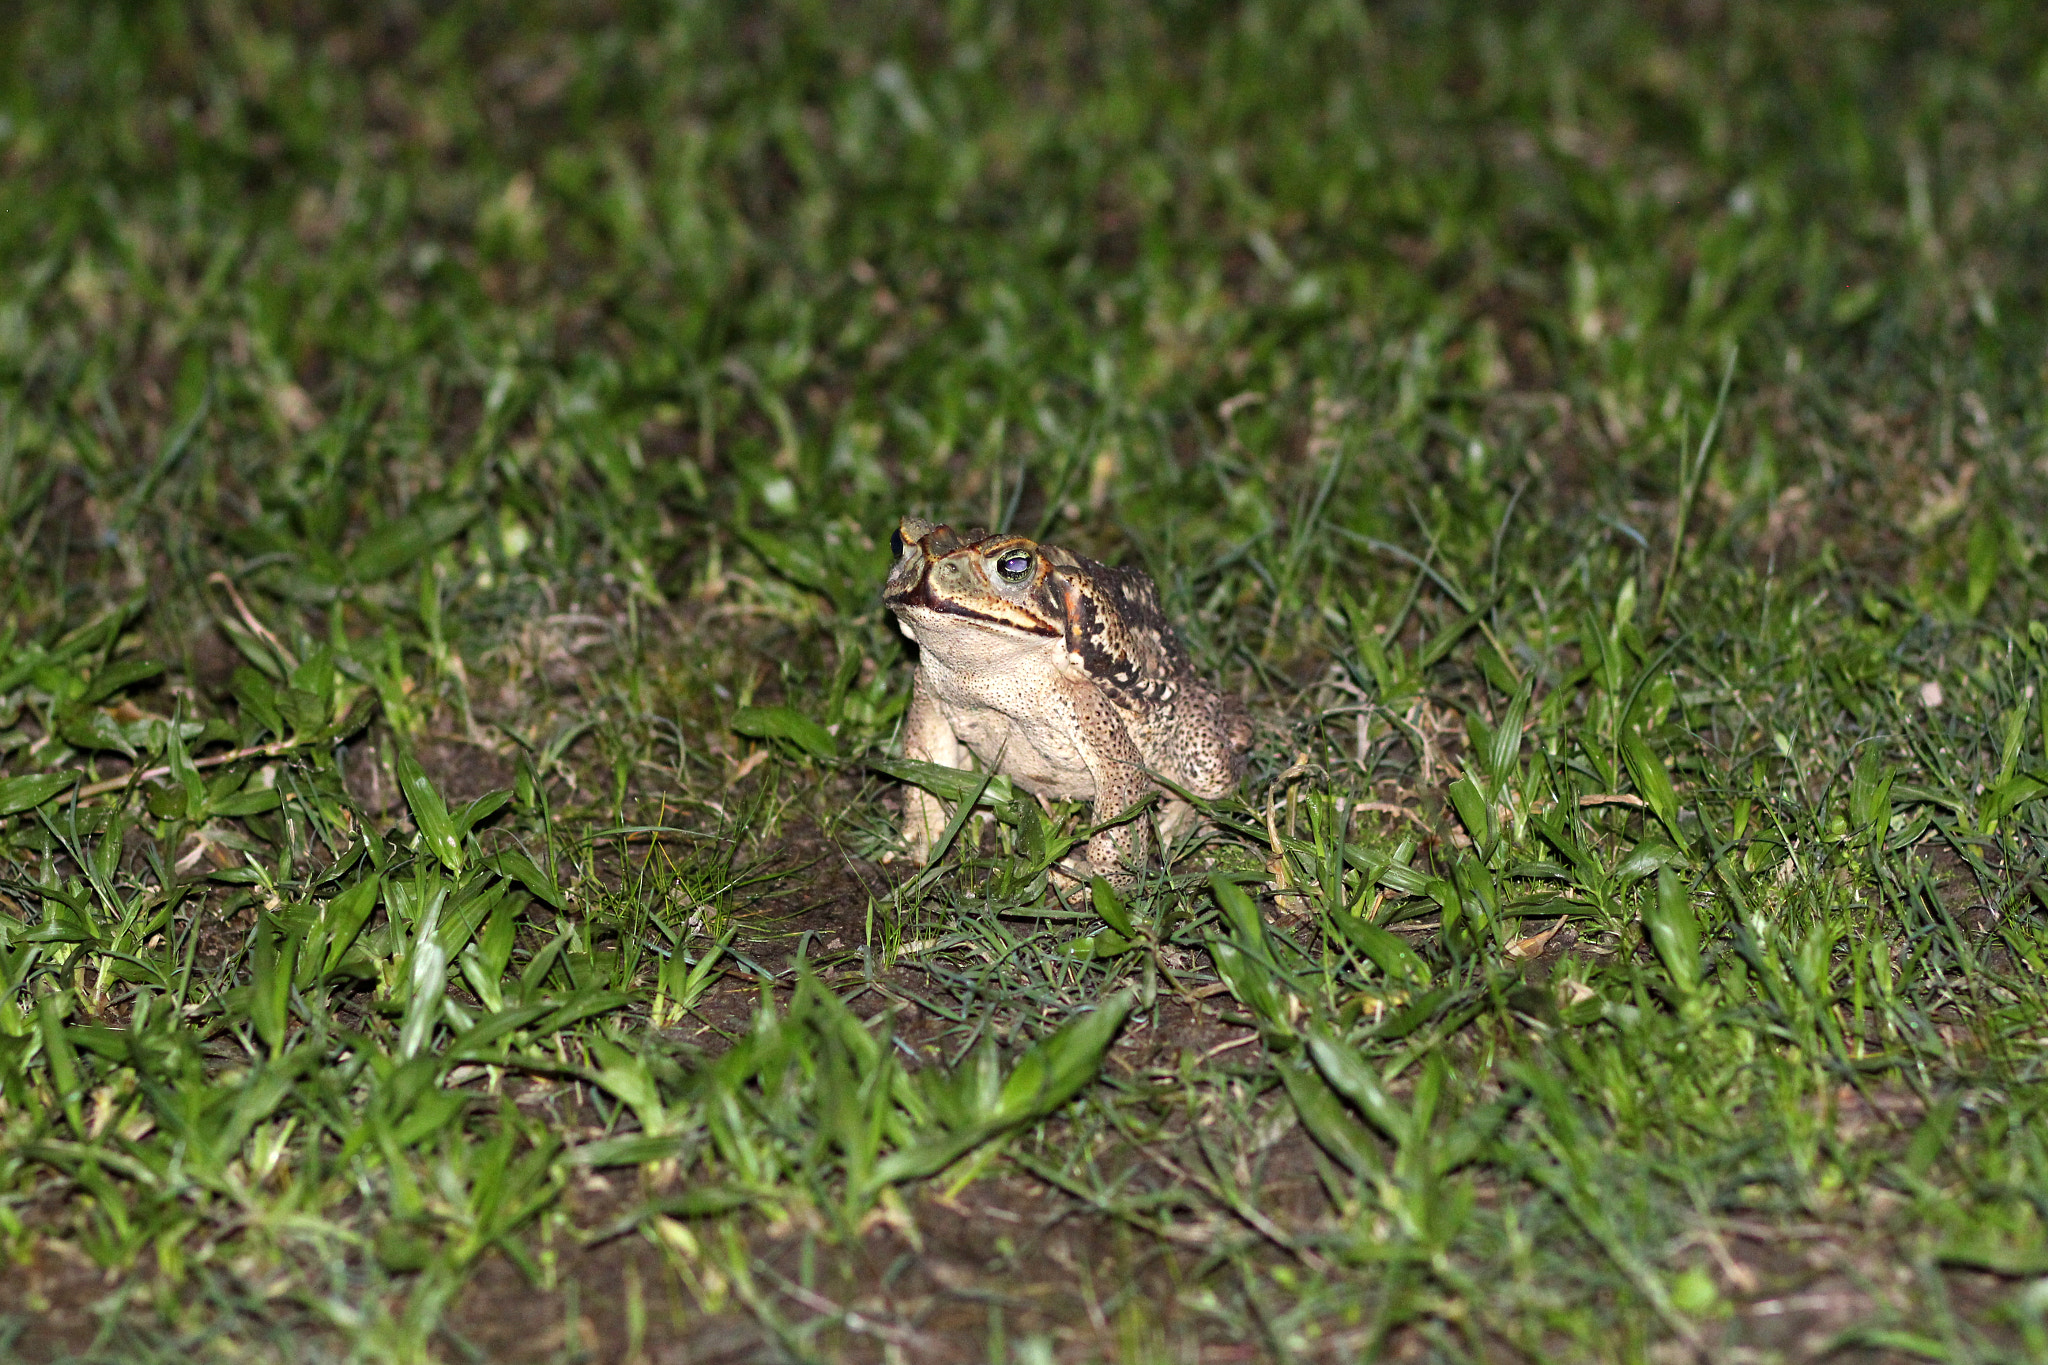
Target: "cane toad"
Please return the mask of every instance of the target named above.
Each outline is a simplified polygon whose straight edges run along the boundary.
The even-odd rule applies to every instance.
[[[1051,799],[1092,799],[1095,824],[1114,819],[1157,787],[1148,771],[1206,799],[1221,796],[1235,786],[1252,736],[1243,706],[1202,679],[1159,606],[1154,582],[1140,570],[1110,566],[1013,534],[967,531],[905,517],[896,536],[898,553],[883,598],[920,651],[904,732],[905,757],[966,768],[968,751],[1024,789]],[[1147,823],[1140,818],[1101,830],[1087,842],[1089,868],[1128,888],[1147,857]],[[902,835],[913,859],[923,863],[946,822],[938,799],[913,786],[908,790]],[[1192,823],[1193,811],[1184,801],[1169,797],[1161,821],[1169,834]]]

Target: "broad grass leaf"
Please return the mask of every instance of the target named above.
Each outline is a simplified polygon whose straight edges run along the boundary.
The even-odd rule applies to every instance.
[[[1986,1226],[1980,1225],[1953,1233],[1936,1254],[1936,1261],[1945,1266],[1956,1266],[1992,1273],[2009,1279],[2032,1278],[2048,1275],[2048,1246],[2033,1238],[2024,1242]],[[1930,1360],[1945,1358],[1945,1350],[1942,1355],[1929,1355]]]
[[[1810,925],[1791,958],[1794,976],[1802,991],[1816,1008],[1830,1008],[1833,1003],[1832,979],[1837,966],[1834,957],[1834,948],[1845,930],[1843,925],[1821,921]]]
[[[411,1061],[420,1055],[438,1017],[447,986],[446,975],[450,954],[438,931],[446,893],[445,885],[434,885],[414,893],[425,904],[409,906],[411,916],[402,911],[394,918],[411,919],[412,939],[404,970],[406,996],[397,1053],[402,1060]],[[394,909],[409,898],[399,894],[407,890],[405,883],[393,883]]]
[[[989,1116],[966,1130],[901,1149],[877,1163],[869,1180],[872,1188],[936,1174],[979,1145],[1054,1112],[1098,1074],[1104,1056],[1127,1017],[1136,995],[1128,988],[1105,1000],[1097,1009],[1078,1016],[1026,1051],[1003,1083]]]
[[[301,936],[290,931],[284,923],[274,917],[259,925],[255,939],[249,999],[250,1023],[274,1057],[281,1051],[289,1022],[289,998],[301,945]]]
[[[481,872],[466,881],[451,899],[441,915],[436,931],[441,947],[451,960],[460,953],[495,910],[511,893],[510,883]]]
[[[1595,686],[1610,694],[1619,694],[1625,670],[1620,647],[1600,624],[1594,611],[1586,609],[1581,611],[1579,627],[1579,642],[1582,657],[1592,669],[1592,680]]]
[[[1508,877],[1572,882],[1577,875],[1575,871],[1560,864],[1545,860],[1514,863],[1503,870]]]
[[[1095,1008],[1070,1020],[1053,1034],[1029,1047],[1005,1082],[1000,1097],[1000,1119],[1007,1123],[1020,1123],[1053,1111],[1094,1078],[1108,1049],[1128,1015],[1136,996],[1125,988]]]
[[[828,760],[837,756],[837,744],[832,734],[813,720],[788,706],[742,707],[734,716],[730,726],[735,732],[751,737],[785,741],[817,759]]]
[[[237,701],[246,720],[254,720],[261,731],[266,731],[279,741],[288,738],[274,686],[261,672],[247,665],[237,666],[230,682],[230,688]]]
[[[87,859],[86,868],[90,879],[103,898],[103,904],[118,903],[118,893],[113,891],[113,880],[121,859],[123,835],[128,823],[118,815],[94,842]]]
[[[1339,1042],[1320,1030],[1307,1034],[1308,1051],[1317,1068],[1336,1090],[1355,1105],[1376,1128],[1399,1145],[1406,1146],[1415,1137],[1415,1125],[1410,1114],[1392,1100],[1369,1063],[1355,1050]]]
[[[1483,853],[1490,852],[1497,838],[1497,827],[1493,813],[1485,795],[1470,777],[1461,777],[1449,785],[1448,796],[1461,821],[1475,844]]]
[[[1845,328],[1852,326],[1876,310],[1883,297],[1884,287],[1880,280],[1868,279],[1842,289],[1830,303],[1826,313],[1828,321],[1838,327]]]
[[[328,726],[330,715],[325,699],[312,691],[293,685],[287,685],[274,691],[278,708],[293,737],[301,740],[319,734]]]
[[[1435,879],[1426,873],[1415,868],[1401,863],[1393,863],[1381,870],[1376,879],[1376,884],[1393,890],[1404,896],[1428,896],[1431,882]]]
[[[1475,766],[1490,779],[1492,772],[1489,755],[1494,733],[1493,728],[1474,710],[1465,714],[1463,720],[1466,733],[1466,752],[1477,760]]]
[[[679,1155],[686,1139],[685,1135],[630,1133],[577,1145],[563,1154],[563,1160],[571,1165],[588,1168],[647,1165]],[[746,1201],[742,1194],[734,1204],[708,1200],[713,1206],[703,1212],[722,1212]],[[671,1211],[663,1208],[642,1207],[639,1217]]]
[[[315,647],[288,675],[289,686],[298,689],[312,697],[323,716],[331,714],[335,700],[338,677],[332,650],[325,644]]]
[[[1425,670],[1450,653],[1460,640],[1480,623],[1494,607],[1496,598],[1490,597],[1474,609],[1444,628],[1423,647],[1417,660],[1416,667],[1418,671]]]
[[[917,1116],[921,1122],[934,1121],[954,1131],[965,1131],[992,1120],[997,1114],[1002,1082],[1001,1061],[995,1040],[985,1033],[979,1043],[950,1069],[928,1068],[918,1074],[915,1093],[922,1099],[924,1111]]]
[[[1651,750],[1639,731],[1629,727],[1620,736],[1619,747],[1633,785],[1682,849],[1690,845],[1680,825],[1678,800],[1668,772],[1663,761]]]
[[[70,1025],[64,1031],[76,1048],[81,1048],[107,1061],[119,1064],[127,1064],[135,1061],[135,1054],[131,1046],[132,1034],[130,1030],[108,1026],[88,1025]]]
[[[374,689],[365,688],[355,694],[341,713],[312,738],[320,743],[338,742],[350,738],[367,724],[381,704],[381,699]]]
[[[1377,1177],[1386,1169],[1371,1132],[1358,1121],[1321,1074],[1297,1052],[1274,1056],[1274,1066],[1302,1124],[1316,1142],[1359,1177]]]
[[[1909,1141],[1904,1161],[1906,1168],[1917,1176],[1925,1176],[1952,1146],[1951,1135],[1960,1107],[1960,1097],[1952,1095],[1935,1104],[1928,1110]]]
[[[60,712],[56,720],[56,728],[65,742],[79,749],[116,751],[132,759],[136,756],[137,750],[119,724],[104,711],[92,706],[72,706]]]
[[[999,808],[1005,807],[1015,800],[1015,788],[1008,777],[978,773],[919,760],[896,758],[869,758],[866,765],[870,768],[922,788],[951,803],[978,797],[982,803]]]
[[[1996,781],[2004,782],[2016,773],[2025,737],[2026,707],[2022,702],[2009,707],[1998,724],[2002,737],[1999,747],[2000,759]]]
[[[110,647],[126,627],[148,604],[151,596],[145,589],[60,638],[53,646],[34,644],[4,652],[8,662],[0,666],[0,692],[10,691],[31,677],[56,700],[70,702],[85,696],[91,684],[66,665]]]
[[[1408,672],[1405,654],[1398,644],[1385,643],[1380,630],[1367,612],[1353,602],[1347,602],[1346,607],[1354,643],[1358,653],[1369,669],[1379,700],[1391,707],[1414,691],[1414,677]]]
[[[1498,796],[1514,772],[1520,753],[1524,720],[1534,685],[1533,676],[1522,684],[1493,730],[1484,757],[1493,795]]]
[[[478,824],[487,819],[510,802],[512,794],[508,788],[487,793],[471,801],[460,810],[452,813],[451,817],[459,834],[466,835]]]
[[[568,994],[553,1002],[554,1009],[535,1025],[536,1030],[544,1033],[564,1030],[583,1020],[612,1012],[634,1001],[636,997],[630,992],[587,987]]]
[[[567,908],[567,897],[552,877],[534,863],[525,853],[515,849],[509,849],[486,858],[485,865],[501,875],[516,881],[532,894],[558,910]]]
[[[1519,1107],[1510,1100],[1497,1100],[1463,1114],[1441,1140],[1429,1144],[1427,1156],[1430,1167],[1438,1174],[1447,1173],[1480,1157],[1506,1120]]]
[[[1377,966],[1389,979],[1428,986],[1432,979],[1431,970],[1421,956],[1403,939],[1378,925],[1345,911],[1338,911],[1327,916],[1327,920],[1353,948]]]
[[[14,647],[14,636],[11,626],[7,634],[0,638],[0,658],[7,661],[0,664],[0,693],[10,692],[34,675],[48,661],[48,656],[40,645],[32,644],[18,648]],[[82,680],[75,692],[83,690]]]
[[[273,788],[249,788],[223,796],[216,801],[209,801],[204,809],[205,815],[226,818],[238,818],[277,809],[282,803],[282,793]]]
[[[1999,822],[2022,805],[2037,798],[2048,791],[2048,779],[2032,773],[2019,773],[1987,790],[1979,800],[1978,829],[1987,834],[1995,831]]]
[[[217,1173],[237,1155],[252,1130],[267,1119],[289,1098],[299,1078],[319,1065],[325,1050],[322,1044],[304,1043],[288,1052],[252,1067],[237,1087],[204,1087],[193,1099],[188,1137],[202,1148]]]
[[[700,1186],[641,1203],[587,1237],[589,1243],[598,1243],[631,1231],[650,1218],[665,1217],[682,1219],[715,1217],[755,1202],[763,1196],[728,1185]],[[589,1143],[571,1150],[563,1157],[568,1163],[592,1167],[641,1165],[673,1154],[680,1144],[676,1138],[647,1139],[635,1135]],[[637,1155],[643,1148],[651,1154]]]
[[[562,927],[552,939],[533,954],[521,972],[519,980],[519,992],[522,999],[532,998],[543,988],[560,960],[563,952],[574,935],[575,925],[565,922]]]
[[[885,1054],[883,1047],[839,996],[821,983],[805,963],[799,978],[799,1003],[793,1012],[800,1013],[817,1033],[829,1037],[848,1053],[864,1073],[873,1069]]]
[[[1073,957],[1083,960],[1104,961],[1127,953],[1137,945],[1133,939],[1112,931],[1077,937],[1068,941],[1062,946],[1062,950]]]
[[[1864,753],[1855,765],[1848,801],[1851,834],[1865,843],[1882,833],[1888,823],[1892,808],[1891,791],[1896,774],[1893,768],[1872,750]]]
[[[1967,539],[1965,556],[1968,570],[1965,597],[1965,610],[1967,615],[1974,618],[1980,614],[1990,594],[2006,567],[2004,523],[1994,514],[1988,514],[1979,518],[1972,527]]]
[[[167,727],[164,758],[177,792],[183,799],[175,804],[178,812],[188,821],[199,822],[204,816],[208,788],[201,774],[191,761],[179,725],[173,724]]]
[[[773,570],[797,585],[831,598],[835,585],[822,557],[813,546],[751,527],[735,526],[734,531],[738,538]]]
[[[384,580],[462,532],[481,510],[479,505],[437,503],[421,501],[408,514],[373,527],[350,551],[346,560],[347,575],[353,582],[368,584]]]
[[[658,977],[658,990],[668,997],[668,1008],[676,1016],[693,1008],[708,989],[718,969],[718,962],[737,934],[737,926],[728,928],[719,941],[700,955],[695,963],[689,962],[678,947],[662,964]]]
[[[164,673],[164,665],[153,661],[135,660],[107,666],[94,673],[88,681],[85,692],[76,699],[82,705],[94,705],[137,682]]]
[[[430,1088],[415,1096],[394,1131],[394,1139],[402,1149],[415,1146],[456,1122],[470,1105],[473,1097],[461,1091]]]
[[[322,907],[314,929],[309,936],[308,950],[317,956],[319,974],[324,975],[335,970],[356,939],[375,907],[382,887],[381,879],[373,875],[353,884],[336,895]]]
[[[1450,986],[1438,986],[1429,990],[1406,1005],[1387,1014],[1372,1030],[1374,1037],[1387,1040],[1397,1039],[1408,1036],[1435,1018],[1455,993]]]
[[[492,1013],[463,1030],[442,1052],[443,1060],[503,1061],[502,1050],[497,1045],[514,1034],[535,1025],[555,1011],[555,1003],[543,1003],[513,1007]]]
[[[1093,906],[1097,914],[1110,928],[1127,941],[1137,937],[1134,925],[1120,897],[1104,877],[1096,876],[1091,879],[1090,887]]]
[[[1659,838],[1650,837],[1637,844],[1615,869],[1615,879],[1624,887],[1666,868],[1687,866],[1688,858],[1682,850]]]
[[[992,787],[1000,781],[1003,785],[1006,799],[1010,791],[1009,780],[990,773],[964,774],[973,784],[957,801],[949,821],[929,849],[927,866],[909,886],[924,884],[937,877],[943,858]]]
[[[1654,948],[1681,996],[1688,998],[1697,993],[1701,978],[1699,924],[1683,883],[1667,866],[1657,872],[1657,894],[1643,907],[1642,916],[1645,928]]]
[[[1954,794],[1915,784],[1894,782],[1893,791],[1896,805],[1911,805],[1922,804],[1935,806],[1946,810],[1958,816],[1969,816],[1972,812],[1970,805],[1960,797]]]
[[[503,1008],[503,979],[515,941],[520,912],[527,903],[525,898],[500,895],[490,910],[488,924],[480,937],[462,949],[458,959],[461,970],[485,1008],[495,1012]]]
[[[0,816],[6,816],[35,808],[62,792],[71,788],[79,781],[76,773],[49,773],[45,774],[29,774],[0,781]]]
[[[1034,871],[1042,870],[1057,858],[1050,851],[1045,821],[1035,798],[1027,793],[1020,793],[1012,803],[1010,813],[1017,831],[1017,847],[1026,866]]]
[[[37,1030],[42,1042],[42,1052],[51,1082],[67,1120],[79,1138],[86,1138],[86,1126],[80,1101],[83,1089],[81,1072],[76,1054],[64,1028],[67,998],[63,991],[41,996],[36,1003]]]
[[[610,1041],[599,1038],[585,1038],[585,1045],[597,1065],[586,1073],[591,1081],[631,1108],[646,1135],[663,1135],[670,1131],[667,1111],[652,1073],[645,1059]]]
[[[802,538],[736,525],[733,532],[772,569],[795,584],[826,597],[839,612],[851,615],[871,605],[874,588],[888,569],[889,555],[886,546],[875,546],[858,523],[844,517],[824,522],[814,533]]]
[[[395,1274],[415,1273],[431,1267],[440,1252],[441,1244],[428,1228],[406,1219],[392,1219],[378,1226],[371,1239],[371,1250],[379,1266],[387,1272]]]
[[[44,903],[44,919],[33,928],[12,936],[16,943],[100,943],[100,933],[82,904],[50,887],[42,887],[41,892]]]
[[[1232,995],[1250,1010],[1263,1030],[1272,1029],[1278,1037],[1292,1036],[1292,1031],[1282,1002],[1283,996],[1267,968],[1228,940],[1211,938],[1206,945],[1219,976]]]
[[[1246,950],[1262,951],[1267,947],[1264,923],[1255,903],[1240,885],[1219,873],[1209,874],[1209,883],[1225,922],[1229,926],[1238,946]]]
[[[410,746],[401,741],[395,746],[394,767],[398,785],[431,852],[452,873],[461,873],[465,862],[463,839],[444,801],[412,753]]]

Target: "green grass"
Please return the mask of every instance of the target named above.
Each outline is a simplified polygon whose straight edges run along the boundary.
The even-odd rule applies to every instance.
[[[2048,1358],[2048,631],[2041,610],[2048,495],[2048,21],[2034,4],[1555,4],[301,5],[22,4],[0,19],[0,1352],[38,1360],[2027,1360]],[[878,601],[889,532],[903,512],[1012,527],[1152,572],[1199,659],[1252,707],[1260,741],[1240,796],[1129,901],[1062,893],[1045,870],[1085,824],[990,781],[945,859],[916,876],[894,861],[892,757],[912,662]]]

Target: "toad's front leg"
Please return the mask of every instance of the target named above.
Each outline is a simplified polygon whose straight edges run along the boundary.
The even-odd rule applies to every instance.
[[[968,767],[965,749],[939,706],[920,669],[916,676],[903,730],[903,753],[906,758],[962,769]],[[944,830],[948,818],[946,808],[937,797],[915,785],[907,785],[901,831],[910,861],[921,866],[929,861],[932,846]]]

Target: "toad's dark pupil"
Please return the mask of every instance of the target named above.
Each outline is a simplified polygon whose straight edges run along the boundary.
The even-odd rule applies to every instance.
[[[998,559],[998,572],[1006,581],[1017,581],[1022,579],[1029,573],[1030,561],[1028,556],[1017,554]]]

